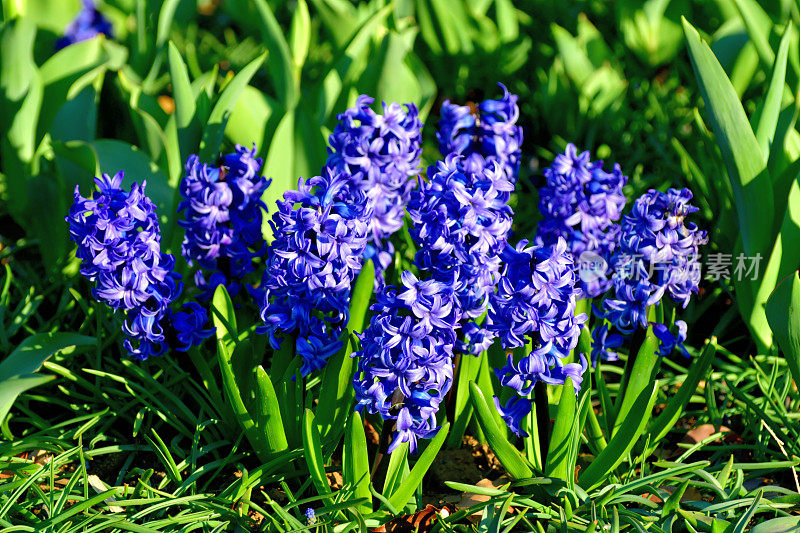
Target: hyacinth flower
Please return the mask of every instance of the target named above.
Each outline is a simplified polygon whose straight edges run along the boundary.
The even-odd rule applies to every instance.
[[[503,89],[503,96],[496,100],[488,99],[476,105],[461,106],[445,100],[441,107],[441,117],[437,134],[440,152],[445,157],[452,154],[464,156],[460,163],[467,169],[475,171],[486,166],[490,160],[497,163],[506,179],[513,185],[517,181],[520,165],[522,137],[522,128],[516,124],[519,117],[518,97],[510,93],[503,84],[497,84]]]
[[[520,423],[531,410],[531,402],[527,397],[538,382],[554,385],[563,385],[569,376],[578,394],[587,364],[584,354],[580,354],[580,363],[569,363],[565,361],[577,344],[580,330],[587,318],[585,314],[574,314],[578,290],[575,286],[574,264],[565,239],[559,238],[554,246],[530,245],[527,240],[521,240],[515,248],[507,244],[501,255],[503,263],[502,275],[496,293],[490,295],[489,328],[499,336],[504,349],[525,348],[531,352],[516,363],[509,353],[506,366],[495,371],[502,385],[513,389],[518,394],[502,406],[498,398],[494,398],[495,405],[510,428],[518,435],[527,436]]]
[[[188,313],[172,313],[170,306],[180,295],[182,288],[179,275],[173,271],[174,257],[161,251],[161,236],[155,206],[145,193],[146,183],[134,183],[129,191],[122,189],[123,173],[119,172],[113,178],[106,174],[94,179],[98,190],[89,198],[83,197],[76,185],[73,204],[66,219],[69,224],[70,237],[77,245],[76,256],[82,260],[80,271],[88,280],[95,283],[93,294],[96,299],[114,309],[124,311],[126,319],[122,328],[127,337],[123,346],[133,358],[144,360],[150,355],[162,355],[168,337],[178,337],[178,350],[185,350],[211,335],[214,331],[201,329],[207,320],[206,311],[195,304]]]
[[[275,237],[267,252],[268,258],[261,286],[256,294],[261,309],[260,315],[265,325],[261,331],[268,334],[271,346],[277,350],[285,338],[290,336],[296,339],[296,348],[303,360],[301,371],[304,376],[324,366],[327,359],[341,347],[340,337],[349,317],[351,285],[361,269],[367,238],[367,230],[372,218],[372,205],[361,190],[350,187],[351,175],[324,168],[323,175],[306,180],[300,179],[298,189],[286,192],[270,222]]]
[[[666,293],[684,308],[688,305],[692,294],[698,291],[700,278],[699,247],[707,242],[707,234],[691,222],[686,221],[686,217],[698,209],[689,203],[693,194],[687,189],[669,189],[666,193],[654,190],[649,191],[636,200],[631,212],[623,218],[618,248],[613,257],[614,274],[612,279],[614,295],[606,298],[603,303],[604,314],[621,332],[628,333],[639,327],[646,328],[648,324],[647,308],[659,304]]]
[[[113,30],[111,22],[101,13],[97,9],[94,0],[83,0],[83,6],[81,10],[66,28],[63,36],[56,41],[54,49],[59,50],[75,43],[93,38],[97,35],[102,34],[110,38],[113,38]]]
[[[657,323],[653,323],[653,332],[660,342],[658,353],[662,357],[670,355],[676,348],[687,358],[691,357],[683,344],[686,339],[688,327],[685,321],[681,320],[676,320],[674,324],[677,329],[677,333],[673,334],[665,324]]]
[[[539,244],[554,245],[559,237],[565,239],[578,267],[580,298],[593,298],[606,292],[612,283],[606,271],[619,240],[620,228],[618,223],[627,200],[622,190],[627,181],[618,164],[614,164],[611,172],[605,172],[602,161],[591,162],[588,150],[579,154],[573,144],[568,144],[564,153],[556,156],[551,166],[544,170],[546,185],[540,189],[539,207],[543,217],[539,224],[536,239]]]
[[[263,256],[265,248],[262,232],[262,217],[267,208],[260,197],[271,181],[260,175],[262,167],[262,158],[256,158],[256,147],[249,150],[237,144],[235,152],[222,157],[220,166],[213,166],[200,162],[198,155],[190,155],[185,166],[185,175],[180,184],[180,193],[183,199],[178,207],[178,213],[183,212],[185,218],[177,223],[186,230],[180,253],[191,267],[196,263],[200,267],[195,276],[195,285],[202,290],[201,299],[207,300],[211,298],[217,286],[223,284],[232,296],[239,291],[242,278],[255,270],[253,259]]]
[[[488,161],[486,166],[470,171],[461,164],[463,157],[453,154],[428,169],[429,181],[421,181],[409,204],[409,214],[414,224],[410,229],[411,235],[418,247],[416,265],[433,279],[453,284],[455,302],[461,322],[461,333],[457,341],[456,352],[476,355],[488,348],[494,338],[493,333],[477,322],[487,311],[489,295],[493,293],[500,276],[500,254],[506,245],[513,213],[507,202],[513,186],[505,177],[497,161]]]
[[[419,173],[421,149],[421,126],[417,108],[413,103],[405,104],[405,109],[398,103],[383,104],[383,114],[378,114],[369,107],[375,99],[361,94],[354,106],[338,116],[338,123],[329,140],[329,154],[326,165],[335,173],[349,175],[351,180],[350,186],[363,193],[371,204],[373,215],[369,223],[368,242],[365,252],[365,259],[373,259],[376,269],[376,287],[380,287],[383,281],[382,273],[391,263],[394,249],[388,238],[402,227],[406,205],[415,182],[412,178]]]
[[[439,429],[436,415],[453,382],[453,348],[458,320],[453,284],[434,280],[419,280],[406,270],[401,277],[402,287],[385,286],[371,308],[373,312],[369,326],[360,337],[361,349],[353,353],[353,357],[358,357],[358,369],[353,381],[356,395],[356,410],[380,415],[383,419],[395,421],[395,434],[387,452],[392,453],[402,442],[408,442],[411,454],[416,451],[418,438],[432,438]]]

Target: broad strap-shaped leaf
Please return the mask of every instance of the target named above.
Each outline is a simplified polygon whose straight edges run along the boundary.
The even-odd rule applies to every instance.
[[[763,105],[756,129],[756,137],[765,158],[769,157],[771,145],[775,134],[779,116],[782,106],[782,101],[786,88],[785,82],[786,76],[786,69],[790,42],[795,31],[791,23],[784,32],[773,68],[769,86]]]
[[[358,412],[353,412],[348,419],[346,428],[342,462],[343,478],[344,485],[351,487],[355,499],[366,498],[365,502],[358,504],[356,508],[364,515],[372,512],[370,484],[369,459],[367,449],[366,437],[362,420]]]
[[[446,445],[449,448],[460,448],[463,436],[473,412],[473,407],[471,402],[469,402],[469,383],[476,380],[481,363],[481,359],[489,357],[485,351],[477,356],[473,356],[469,354],[462,354],[458,367],[458,374],[455,384],[456,389],[455,394],[454,420],[452,426]]]
[[[156,46],[160,49],[167,41],[169,35],[169,31],[172,26],[176,10],[181,0],[164,0],[159,10],[156,34]]]
[[[479,423],[490,446],[503,466],[514,479],[525,479],[533,476],[533,470],[526,460],[520,453],[507,439],[504,431],[501,431],[496,422],[492,411],[496,411],[495,406],[490,407],[481,391],[476,384],[470,382],[470,395]]]
[[[429,443],[416,462],[406,478],[389,498],[390,505],[399,510],[402,509],[422,482],[424,475],[426,474],[444,443],[450,426],[449,423],[444,423],[436,435]]]
[[[761,6],[757,0],[734,0],[736,6],[739,11],[748,33],[750,40],[753,44],[760,60],[767,68],[771,68],[775,61],[775,54],[769,42],[769,35],[774,24],[767,12]]]
[[[777,284],[774,291],[767,301],[766,314],[778,344],[783,352],[795,383],[800,383],[800,280],[798,276],[798,272],[794,272]]]
[[[299,76],[295,75],[294,61],[292,57],[292,53],[284,35],[284,31],[278,22],[267,0],[254,0],[256,8],[261,19],[262,37],[267,48],[270,52],[268,67],[278,91],[278,97],[287,112],[297,104]]]
[[[355,72],[362,68],[365,61],[364,55],[369,51],[370,38],[391,12],[392,5],[386,5],[367,18],[363,23],[352,35],[347,43],[338,53],[337,57],[331,63],[331,68],[325,75],[319,89],[317,111],[317,117],[320,124],[326,123],[336,104],[340,100],[341,92],[347,83],[354,82]],[[318,11],[321,0],[316,2]]]
[[[22,341],[16,349],[7,357],[0,362],[0,381],[6,380],[14,376],[35,373],[47,359],[56,353],[71,347],[97,345],[97,338],[72,333],[58,332],[52,333],[39,333],[31,336]]]
[[[573,424],[577,416],[576,407],[576,398],[571,378],[567,378],[563,386],[561,397],[558,404],[555,421],[550,439],[544,472],[547,477],[554,477],[566,481],[572,477],[567,471]]]
[[[271,141],[265,160],[264,167],[272,179],[270,186],[265,190],[262,196],[262,200],[266,205],[269,213],[275,213],[278,209],[276,202],[282,199],[286,191],[297,187],[297,176],[294,171],[295,133],[295,109],[289,109],[279,123]],[[269,222],[269,217],[264,217],[262,225],[262,232],[268,244],[273,240],[272,228]]]
[[[402,442],[389,456],[389,462],[383,487],[382,494],[386,499],[397,491],[403,481],[407,478],[410,471],[408,463],[408,456],[409,446],[407,442]],[[393,421],[386,421],[383,423],[393,423]]]
[[[594,459],[578,478],[578,484],[584,489],[588,491],[594,488],[604,481],[625,458],[644,430],[649,419],[658,391],[658,382],[653,382],[650,386],[642,390],[620,428],[609,442],[607,447]]]
[[[351,355],[355,349],[355,333],[363,331],[366,315],[372,295],[375,276],[373,260],[366,260],[353,286],[350,307],[350,315],[342,348],[328,360],[323,374],[316,417],[320,433],[328,446],[334,446],[338,443],[340,432],[347,420],[352,414],[354,396],[353,381],[355,360]]]
[[[772,333],[772,324],[776,319],[775,315],[771,316],[766,314],[770,299],[777,290],[777,285],[792,275],[796,275],[797,268],[800,263],[800,247],[796,245],[800,240],[800,185],[799,176],[795,176],[791,184],[785,211],[780,229],[763,273],[759,273],[761,277],[760,283],[755,289],[755,306],[752,316],[762,317],[766,324],[763,327]],[[784,320],[788,319],[787,308],[783,308]],[[788,353],[787,359],[791,357]]]
[[[656,375],[660,366],[660,357],[657,353],[659,346],[659,341],[653,332],[653,326],[648,326],[643,342],[630,369],[626,368],[627,373],[624,391],[621,391],[621,400],[612,432],[612,437],[620,430],[622,426],[629,423],[627,417],[640,397],[641,392],[648,389],[650,385],[656,382]],[[645,421],[645,423],[649,421],[649,412]],[[652,313],[649,318],[653,318]]]
[[[4,420],[19,395],[29,389],[48,382],[56,378],[55,376],[49,375],[29,374],[12,376],[11,378],[0,381],[0,423]]]
[[[716,138],[726,164],[733,189],[741,236],[745,254],[752,257],[759,253],[766,255],[769,249],[774,214],[771,182],[766,169],[766,159],[751,128],[739,98],[721,66],[707,44],[701,40],[697,31],[684,18],[683,23],[689,49],[689,54]]]
[[[264,440],[257,430],[256,425],[245,404],[239,386],[233,366],[233,357],[238,344],[238,332],[233,304],[223,284],[219,285],[215,291],[212,303],[211,313],[216,330],[217,342],[217,358],[220,368],[225,396],[233,412],[237,422],[242,429],[261,460],[266,461],[270,459],[265,452]]]
[[[196,108],[196,101],[192,90],[187,68],[176,47],[172,42],[169,42],[168,47],[169,68],[170,74],[170,81],[172,85],[173,97],[175,104],[175,113],[178,129],[186,128],[190,124],[195,114]]]
[[[752,533],[791,533],[800,530],[800,516],[785,516],[764,521],[754,525],[749,531]]]
[[[324,461],[319,432],[314,421],[314,414],[310,409],[306,409],[303,416],[302,433],[304,456],[312,482],[318,494],[322,496],[331,494],[331,490],[325,474]]]
[[[102,35],[97,37],[68,46],[52,55],[40,68],[41,78],[44,89],[42,104],[37,131],[37,139],[41,139],[51,126],[60,108],[67,100],[71,100],[84,88],[92,83],[108,69],[116,70],[122,67],[127,57],[127,50],[119,44],[106,40]]]
[[[305,62],[309,48],[311,36],[311,21],[308,6],[305,0],[299,0],[296,4],[291,23],[290,34],[290,48],[296,71],[296,75],[299,79],[300,72]]]
[[[200,161],[211,161],[216,159],[223,137],[227,121],[244,89],[261,66],[266,58],[266,52],[249,63],[230,81],[221,94],[211,112],[200,142]]]
[[[263,367],[259,365],[256,369],[255,382],[255,398],[258,408],[253,414],[254,421],[257,431],[265,436],[269,455],[287,450],[288,445],[277,395],[270,379]]]

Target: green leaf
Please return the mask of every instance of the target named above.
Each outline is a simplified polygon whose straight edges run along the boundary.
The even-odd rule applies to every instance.
[[[56,353],[71,347],[96,345],[98,339],[73,333],[52,332],[54,333],[39,333],[24,339],[14,351],[0,363],[0,381],[6,380],[14,376],[32,373],[36,372],[47,359]]]
[[[151,159],[143,152],[139,148],[122,141],[109,139],[100,139],[89,144],[94,149],[101,172],[113,175],[119,171],[124,171],[125,175],[123,187],[130,187],[133,182],[141,183],[147,180],[146,193],[157,206],[160,221],[165,222],[172,213],[174,190],[170,185],[167,177]],[[91,176],[87,176],[87,184],[91,183]]]
[[[676,511],[680,508],[680,502],[685,492],[689,485],[689,481],[686,480],[673,492],[665,502],[661,512],[661,518],[666,518]]]
[[[43,64],[40,70],[44,91],[42,105],[37,132],[37,138],[41,139],[51,126],[59,110],[65,102],[72,99],[82,90],[104,74],[107,69],[118,69],[122,67],[128,52],[118,44],[105,40],[101,35],[94,38],[71,45],[57,52]]]
[[[571,440],[575,420],[577,416],[576,409],[576,397],[573,393],[574,388],[571,378],[567,378],[563,386],[561,397],[559,401],[554,424],[550,440],[544,472],[546,476],[568,481],[572,479],[573,473],[568,472],[569,460],[569,452],[572,445]]]
[[[303,440],[304,458],[306,462],[310,476],[318,494],[321,496],[331,494],[331,490],[325,473],[322,449],[320,442],[320,436],[316,425],[314,422],[314,415],[310,409],[306,409],[303,418]]]
[[[488,405],[481,390],[474,383],[470,383],[470,396],[479,422],[488,442],[498,459],[512,477],[516,479],[525,479],[533,476],[533,471],[519,451],[506,439],[504,432],[500,430],[491,411],[496,409]]]
[[[463,436],[473,412],[473,407],[471,402],[469,402],[469,383],[476,381],[482,358],[488,358],[487,352],[483,352],[477,356],[466,354],[461,354],[458,370],[458,375],[455,381],[456,390],[454,411],[455,417],[446,445],[449,448],[460,448]]]
[[[659,341],[653,332],[653,326],[649,325],[647,329],[644,340],[638,352],[631,368],[627,376],[627,383],[621,397],[622,401],[618,411],[612,433],[612,437],[620,430],[622,426],[630,423],[627,416],[636,403],[640,401],[640,394],[656,381],[656,376],[660,363],[660,358],[657,354],[659,347]],[[646,413],[645,425],[649,420],[650,414]]]
[[[254,143],[260,152],[266,152],[268,129],[272,122],[274,114],[277,110],[277,103],[255,87],[248,85],[237,102],[230,116],[225,129],[225,136],[233,143],[238,143],[248,147]],[[267,174],[271,175],[270,169],[265,166]]]
[[[284,115],[279,124],[272,139],[264,165],[265,173],[273,180],[262,196],[262,199],[266,205],[269,213],[275,213],[277,209],[276,201],[282,199],[285,192],[296,187],[298,182],[298,178],[294,173],[295,113],[293,109]],[[268,222],[268,217],[264,217],[262,228],[265,238],[268,243],[272,241],[272,229]]]
[[[295,76],[294,63],[289,45],[284,36],[284,32],[277,20],[270,6],[266,0],[255,0],[256,7],[261,20],[262,37],[267,48],[270,52],[268,68],[276,86],[279,99],[286,110],[292,109],[297,101],[297,80]]]
[[[767,301],[766,314],[778,344],[783,352],[795,383],[800,383],[800,279],[798,279],[798,271],[779,282],[774,291]]]
[[[786,90],[785,82],[787,61],[790,41],[795,30],[790,23],[784,32],[780,45],[770,82],[756,130],[756,137],[765,158],[769,157],[770,149],[775,133],[782,104],[783,95]]]
[[[367,54],[371,36],[375,33],[391,12],[391,5],[387,5],[377,11],[365,20],[363,24],[355,31],[346,46],[340,51],[329,70],[325,75],[319,89],[317,112],[318,122],[322,124],[326,123],[336,104],[339,100],[345,83],[355,76],[355,72],[361,68],[363,56]]]
[[[179,3],[182,0],[164,0],[159,11],[157,32],[156,35],[156,45],[159,49],[166,42],[169,35],[169,31],[173,24],[175,13]]]
[[[196,104],[188,74],[187,68],[174,44],[170,41],[168,45],[168,51],[170,78],[175,106],[175,114],[177,127],[180,129],[185,128],[191,123],[196,111]]]
[[[694,28],[684,19],[684,28],[689,45],[689,52],[717,141],[724,158],[733,190],[739,230],[745,255],[750,257],[767,256],[770,250],[775,218],[772,181],[767,170],[767,161],[751,128],[740,101],[734,89],[716,58]],[[766,350],[772,343],[772,335],[764,313],[763,300],[753,299],[754,289],[750,280],[737,280],[735,284],[740,309],[757,343],[759,350]]]
[[[409,446],[407,442],[402,442],[389,456],[389,462],[383,488],[382,495],[387,498],[396,492],[400,485],[407,477],[410,471],[408,464],[408,454]]]
[[[296,5],[294,13],[291,21],[290,36],[291,49],[295,67],[298,72],[302,69],[308,53],[311,35],[310,27],[311,23],[308,7],[305,0],[299,0]]]
[[[759,489],[752,503],[745,512],[729,530],[732,533],[744,533],[747,529],[748,524],[754,515],[763,494],[763,489]]]
[[[74,190],[75,185],[83,184],[87,183],[86,176],[97,176],[99,171],[96,154],[93,148],[85,142],[81,141],[71,141],[65,142],[55,141],[52,143],[54,152],[56,156],[55,160],[61,175],[66,190]]]
[[[774,214],[771,181],[766,171],[766,159],[750,126],[744,110],[734,89],[716,58],[694,28],[684,19],[683,23],[693,67],[705,102],[707,111],[726,164],[734,193],[736,207],[739,219],[739,226],[745,254],[751,257],[760,252],[765,256],[768,250]]]
[[[260,459],[265,462],[273,458],[264,452],[267,448],[264,441],[265,437],[258,429],[243,400],[234,369],[234,356],[238,343],[238,332],[233,304],[224,286],[219,284],[214,294],[211,310],[217,338],[217,358],[222,376],[223,388],[228,403],[232,409],[237,422],[244,432],[248,440]]]
[[[623,460],[641,435],[645,428],[657,396],[658,388],[657,382],[653,382],[650,386],[641,392],[634,403],[632,408],[619,429],[609,442],[607,447],[591,462],[585,471],[579,476],[578,484],[587,491],[596,487],[604,481]]]
[[[402,509],[422,482],[424,476],[429,469],[445,441],[450,426],[449,423],[445,422],[417,460],[406,479],[402,482],[395,492],[388,498],[391,505],[397,509]]]
[[[662,439],[676,423],[692,396],[696,391],[700,380],[704,379],[716,353],[716,338],[706,343],[699,357],[695,359],[687,372],[686,377],[676,395],[671,398],[664,409],[652,423],[649,429],[651,436],[650,443],[659,443]]]
[[[358,412],[352,412],[347,421],[346,435],[344,444],[342,464],[344,485],[352,487],[354,499],[366,498],[365,502],[359,504],[355,507],[364,515],[372,512],[370,484],[369,459],[367,449],[366,437],[362,420]]]
[[[510,42],[516,40],[519,35],[519,25],[516,10],[511,0],[495,0],[495,7],[498,31],[502,42]]]
[[[51,375],[25,374],[12,376],[11,378],[0,381],[0,423],[4,420],[19,395],[29,389],[48,382],[56,378]]]
[[[241,94],[252,78],[264,62],[267,54],[262,54],[247,65],[230,81],[219,97],[211,112],[200,143],[200,161],[206,161],[216,160],[227,122]]]
[[[325,164],[327,156],[327,141],[322,130],[316,120],[310,116],[305,107],[298,107],[296,111],[294,133],[295,138],[293,160],[293,178],[300,176],[308,178],[319,174],[321,169]]]
[[[25,339],[20,344],[13,352],[0,363],[0,423],[4,420],[19,394],[31,388],[47,382],[56,378],[53,376],[43,376],[35,374],[46,360],[57,352],[73,347],[93,345],[97,343],[96,338],[70,333],[53,332],[36,334]]]
[[[24,97],[30,85],[32,79],[37,69],[33,56],[33,48],[36,36],[36,27],[28,18],[19,18],[5,24],[1,29],[0,40],[0,97],[5,109],[5,113],[0,113],[0,122],[7,127],[6,120],[13,115],[14,108],[10,104],[18,104]]]
[[[775,58],[774,52],[769,42],[769,35],[773,26],[773,22],[769,16],[759,4],[759,3],[753,0],[733,0],[747,29],[750,40],[754,45],[761,62],[769,68],[774,64]]]
[[[255,397],[258,407],[253,417],[256,429],[259,433],[265,435],[267,448],[264,452],[265,456],[273,457],[275,453],[282,452],[288,449],[288,445],[278,400],[273,384],[263,367],[259,365],[256,369],[255,383],[257,387]]]
[[[390,32],[382,41],[379,51],[375,55],[365,76],[374,76],[375,82],[374,94],[379,101],[404,103],[409,102],[418,103],[420,98],[421,92],[420,86],[415,75],[405,62],[406,56],[410,53],[410,49],[401,36],[394,32]]]
[[[316,418],[320,433],[328,446],[335,446],[338,442],[340,428],[343,428],[348,417],[352,415],[354,395],[353,382],[354,369],[356,361],[351,355],[355,348],[356,341],[353,334],[364,330],[365,320],[373,290],[375,275],[373,260],[366,260],[355,282],[351,295],[350,313],[342,349],[331,357],[323,372]]]
[[[756,524],[750,529],[750,533],[790,533],[798,531],[800,528],[800,516],[788,516],[771,519]]]

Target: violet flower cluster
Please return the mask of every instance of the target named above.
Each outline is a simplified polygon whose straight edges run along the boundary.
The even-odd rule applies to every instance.
[[[127,337],[123,344],[132,357],[142,360],[151,355],[163,354],[166,335],[178,337],[179,348],[184,350],[210,336],[213,330],[202,330],[207,318],[205,311],[199,307],[191,307],[188,313],[179,312],[172,315],[170,304],[180,295],[182,284],[173,269],[174,259],[172,255],[161,252],[161,236],[155,206],[145,193],[145,184],[134,183],[129,191],[122,189],[123,173],[119,172],[113,178],[105,174],[95,180],[98,190],[89,198],[83,197],[76,185],[73,204],[66,219],[69,224],[70,237],[78,245],[76,255],[82,262],[80,271],[90,281],[95,283],[93,294],[97,300],[116,310],[123,310],[127,316],[122,329]]]
[[[415,182],[411,178],[419,173],[421,149],[421,123],[414,103],[405,105],[405,110],[399,103],[383,104],[383,114],[377,114],[369,107],[374,99],[362,94],[357,100],[356,105],[338,116],[339,121],[329,140],[329,155],[326,165],[336,173],[342,173],[351,176],[351,186],[362,192],[370,202],[373,210],[373,215],[369,225],[368,242],[365,258],[374,260],[376,271],[376,288],[383,282],[382,272],[391,264],[394,249],[388,238],[402,227],[406,205]]]
[[[512,185],[516,183],[520,166],[522,135],[522,128],[516,124],[519,114],[516,95],[509,93],[504,85],[498,84],[503,90],[503,96],[498,100],[487,99],[477,105],[460,106],[445,100],[441,107],[441,119],[437,136],[441,154],[447,156],[453,154],[464,156],[460,163],[468,170],[475,172],[490,165],[490,161],[496,161],[505,177]]]
[[[699,247],[707,242],[707,232],[699,230],[695,224],[684,219],[698,209],[689,204],[693,194],[687,189],[669,189],[666,193],[654,190],[650,190],[637,199],[630,213],[623,218],[619,246],[612,260],[614,268],[613,282],[614,296],[604,299],[603,306],[606,316],[621,332],[630,332],[638,326],[647,327],[647,307],[658,304],[664,295],[668,294],[685,308],[688,303],[692,293],[698,291],[700,278]]]
[[[75,43],[93,38],[97,35],[103,34],[110,38],[113,37],[113,30],[112,25],[108,19],[101,13],[97,9],[94,0],[83,0],[83,6],[81,10],[66,28],[63,36],[56,41],[54,49],[59,50]]]
[[[195,285],[202,290],[202,299],[210,299],[218,285],[223,284],[232,296],[240,290],[239,282],[244,276],[255,270],[253,259],[263,255],[265,248],[262,233],[262,213],[267,209],[260,197],[271,181],[260,175],[263,159],[255,157],[256,147],[249,150],[237,144],[235,152],[224,156],[219,167],[200,162],[198,155],[190,155],[185,166],[185,175],[180,184],[180,193],[183,198],[177,210],[184,213],[184,219],[178,222],[186,231],[181,250],[183,256],[191,267],[196,262],[200,268],[195,275]]]
[[[627,181],[618,164],[614,164],[611,172],[605,172],[602,161],[591,162],[588,150],[578,154],[574,145],[569,143],[564,154],[557,155],[551,166],[544,170],[546,184],[540,191],[539,207],[543,217],[539,224],[536,240],[541,244],[554,245],[559,237],[565,239],[579,269],[580,298],[589,298],[598,296],[607,290],[611,283],[606,271],[619,239],[620,227],[618,223],[627,199],[621,190]]]
[[[416,260],[421,280],[406,270],[402,275],[403,286],[399,290],[390,286],[380,293],[369,328],[361,335],[362,349],[353,355],[359,357],[359,371],[354,381],[358,408],[380,414],[385,420],[396,420],[396,435],[389,450],[393,450],[402,442],[409,442],[411,451],[416,449],[417,438],[431,438],[439,428],[435,416],[440,404],[453,383],[453,350],[476,354],[486,348],[494,336],[476,322],[486,311],[489,296],[498,280],[499,253],[505,245],[513,214],[507,203],[512,186],[502,173],[497,162],[492,161],[478,173],[469,172],[460,165],[461,156],[452,154],[428,170],[429,181],[421,180],[409,203],[409,214],[414,223],[410,231],[418,249]]]
[[[527,397],[537,382],[563,386],[567,377],[571,378],[577,395],[587,363],[584,355],[580,353],[580,363],[564,363],[577,344],[580,329],[588,317],[582,313],[575,317],[577,290],[575,283],[574,263],[563,238],[559,238],[553,246],[529,245],[527,240],[520,241],[516,247],[507,245],[501,255],[504,265],[496,294],[490,295],[489,326],[501,339],[503,348],[510,349],[530,346],[531,352],[515,364],[512,354],[508,356],[507,365],[495,371],[502,385],[513,388],[518,393],[503,406],[495,396],[495,405],[512,431],[519,435],[527,436],[520,423],[531,410],[531,402]]]
[[[408,442],[410,452],[416,452],[418,438],[431,438],[439,429],[435,416],[453,381],[453,347],[458,320],[452,285],[436,280],[419,280],[406,270],[401,277],[403,285],[399,289],[389,285],[379,293],[377,303],[370,306],[373,313],[369,326],[361,336],[361,350],[354,352],[352,357],[359,357],[358,370],[353,382],[356,394],[356,409],[380,414],[384,420],[396,420],[394,440],[387,451],[392,452],[403,442]]]
[[[327,359],[341,347],[340,337],[348,320],[351,285],[361,268],[367,240],[367,230],[372,218],[372,207],[363,191],[350,187],[351,175],[324,168],[323,175],[306,180],[300,179],[298,189],[286,192],[270,222],[275,238],[269,247],[266,268],[257,298],[261,309],[260,315],[265,324],[262,331],[268,333],[271,347],[278,349],[282,341],[291,336],[296,339],[296,348],[303,360],[301,371],[304,376],[324,366]]]
[[[411,235],[418,247],[416,263],[421,270],[427,272],[432,279],[447,283],[453,287],[461,329],[456,348],[457,352],[476,355],[488,348],[494,338],[494,334],[478,322],[487,312],[489,295],[493,293],[499,278],[500,254],[504,247],[511,227],[512,210],[507,204],[513,186],[505,177],[497,160],[486,161],[486,166],[469,170],[460,163],[464,157],[452,154],[428,169],[429,181],[421,181],[409,204],[409,214],[414,224],[410,229]]]

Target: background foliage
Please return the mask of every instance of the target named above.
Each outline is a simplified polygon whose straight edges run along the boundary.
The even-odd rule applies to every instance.
[[[436,522],[440,531],[509,530],[791,531],[798,526],[800,327],[792,310],[800,303],[798,264],[800,137],[797,131],[800,9],[794,1],[715,0],[580,1],[496,0],[299,1],[108,0],[100,6],[114,24],[116,39],[92,39],[53,53],[53,44],[80,7],[79,0],[3,0],[0,51],[0,351],[0,490],[0,524],[12,531],[133,531],[363,529],[424,508],[435,491],[480,495]],[[120,356],[119,330],[109,310],[90,300],[88,284],[80,278],[63,219],[76,184],[87,190],[94,175],[125,168],[127,181],[147,179],[149,193],[159,208],[166,247],[177,252],[182,235],[175,221],[176,191],[188,153],[210,162],[237,143],[256,144],[273,183],[264,197],[269,207],[302,176],[313,176],[325,161],[327,137],[341,112],[363,92],[380,100],[418,103],[424,123],[434,127],[442,100],[477,101],[495,94],[497,80],[520,96],[524,167],[513,199],[516,238],[530,237],[535,232],[540,171],[569,142],[620,164],[630,178],[626,192],[631,199],[649,188],[690,187],[711,240],[707,252],[762,254],[762,275],[756,280],[704,282],[701,295],[684,311],[692,360],[663,359],[659,381],[646,382],[633,397],[619,385],[624,363],[592,373],[560,432],[575,448],[544,476],[532,450],[508,447],[481,384],[458,383],[458,402],[471,416],[443,430],[416,458],[394,453],[382,484],[364,483],[374,453],[360,417],[325,401],[338,376],[292,381],[261,368],[246,376],[236,361],[248,357],[256,368],[265,347],[222,291],[214,299],[218,351],[213,359],[197,352],[135,362]],[[460,447],[463,431],[489,443],[508,476],[490,487],[424,476],[442,450]],[[353,300],[363,307],[348,329],[360,332],[372,282],[364,271]],[[432,127],[425,128],[424,166],[438,158]],[[277,402],[261,412],[253,406],[253,390]],[[604,415],[626,395],[629,417]],[[553,392],[551,417],[559,418],[560,392]],[[710,430],[687,445],[686,433],[701,428]],[[316,508],[317,524],[306,522],[305,508]],[[327,476],[336,471],[342,484],[331,490]]]

